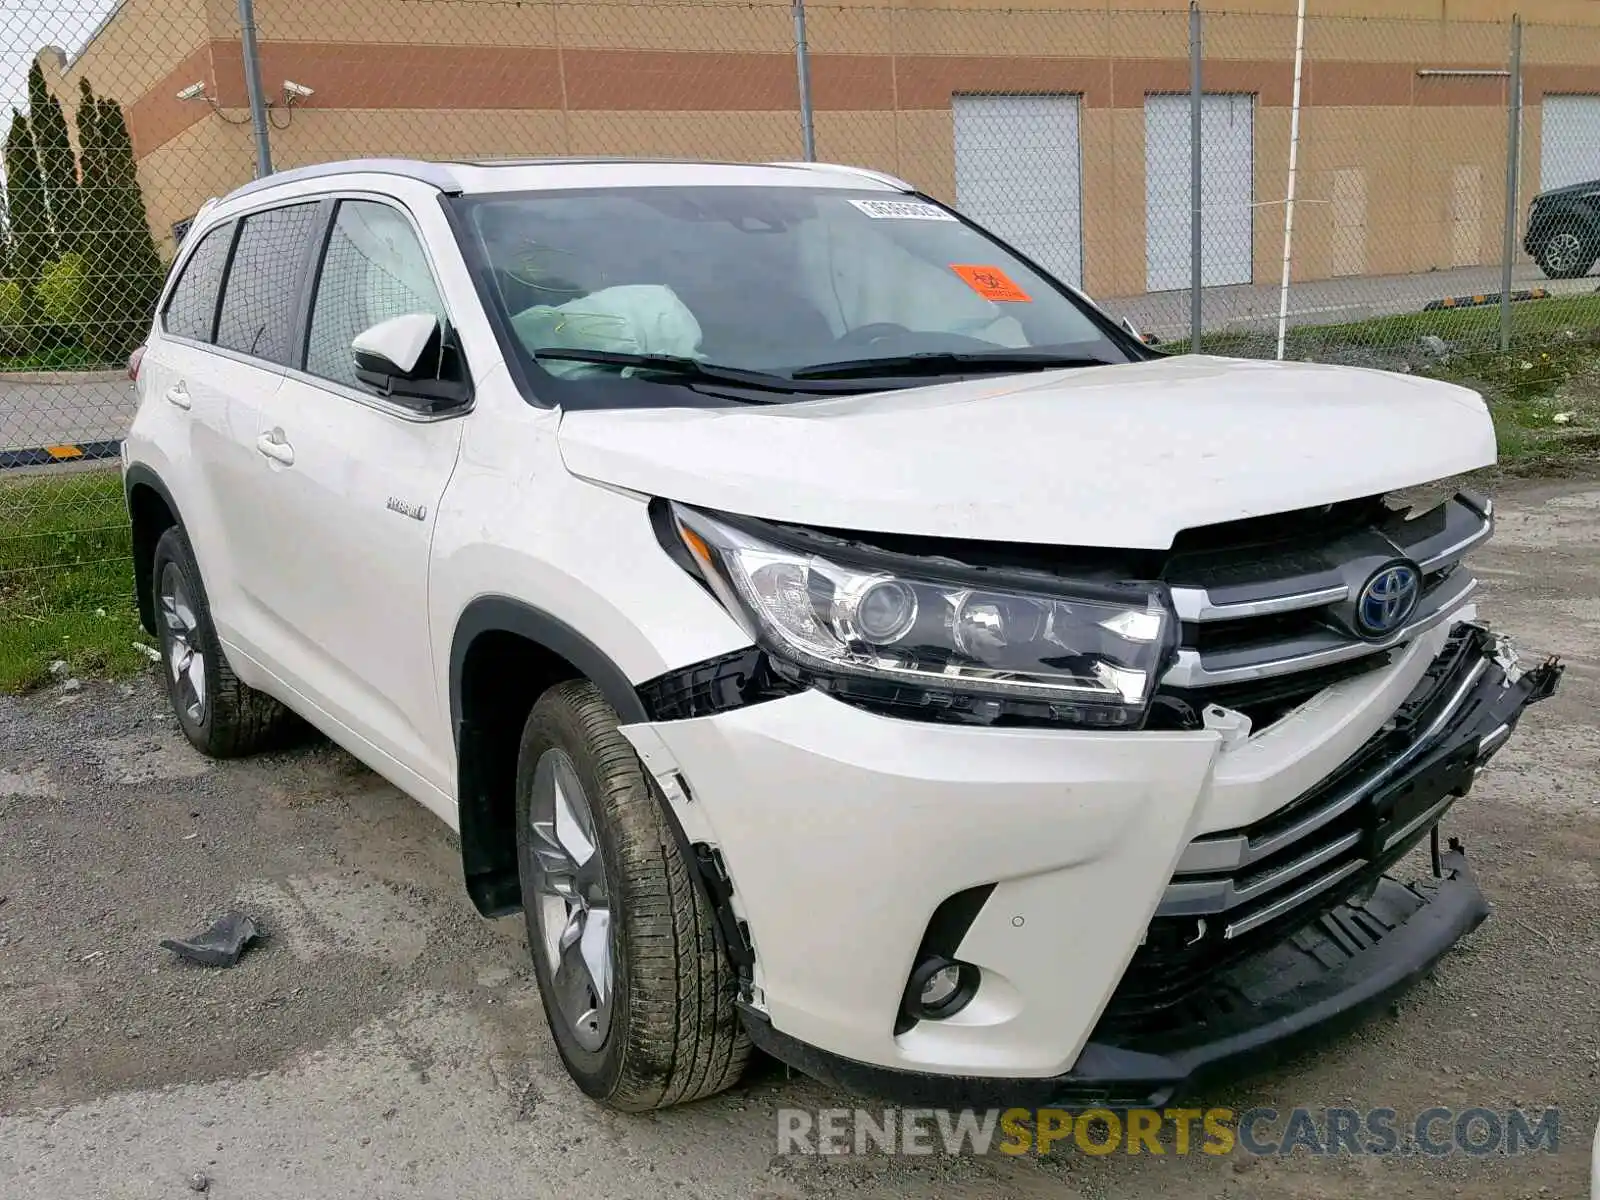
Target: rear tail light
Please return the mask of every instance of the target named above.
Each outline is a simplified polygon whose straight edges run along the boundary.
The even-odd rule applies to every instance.
[[[145,345],[140,345],[131,352],[127,364],[128,379],[137,382],[140,365],[145,351]]]

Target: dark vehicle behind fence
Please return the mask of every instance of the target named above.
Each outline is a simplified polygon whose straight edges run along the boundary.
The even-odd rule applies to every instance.
[[[1600,179],[1541,192],[1533,198],[1530,208],[1524,247],[1548,279],[1576,278],[1587,275],[1600,257]]]

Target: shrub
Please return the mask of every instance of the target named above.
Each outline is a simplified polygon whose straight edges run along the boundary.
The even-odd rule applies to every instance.
[[[87,269],[84,257],[76,252],[64,255],[44,268],[35,289],[41,315],[47,324],[82,335],[94,322],[97,315],[94,308],[95,298],[90,295],[86,279]]]

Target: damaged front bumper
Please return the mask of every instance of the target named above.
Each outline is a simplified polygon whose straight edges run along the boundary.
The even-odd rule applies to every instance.
[[[1440,850],[1437,823],[1509,737],[1525,709],[1554,693],[1564,669],[1554,659],[1523,672],[1508,645],[1478,624],[1461,624],[1395,717],[1341,768],[1312,791],[1252,827],[1196,839],[1185,852],[1149,927],[1070,1071],[1047,1078],[903,1070],[825,1051],[778,1030],[766,1014],[746,1006],[745,1020],[755,1044],[783,1061],[835,1085],[908,1103],[956,1107],[1092,1103],[1116,1106],[1160,1106],[1209,1075],[1274,1055],[1381,1002],[1422,975],[1490,912],[1457,842]],[[1434,878],[1408,885],[1389,877],[1388,870],[1432,833]]]
[[[833,1086],[906,1104],[958,1109],[1058,1105],[1161,1107],[1207,1078],[1262,1063],[1371,1010],[1427,973],[1448,948],[1488,917],[1489,909],[1458,845],[1441,856],[1441,876],[1408,886],[1384,877],[1369,898],[1359,903],[1341,904],[1283,940],[1218,972],[1189,996],[1180,1020],[1154,1033],[1099,1026],[1069,1073],[1051,1078],[960,1077],[898,1071],[841,1058],[784,1036],[760,1015],[745,1011],[745,1023],[755,1045],[773,1056]]]
[[[1146,940],[1163,976],[1171,976],[1180,947],[1188,958],[1208,963],[1282,927],[1282,922],[1327,895],[1348,896],[1362,881],[1369,883],[1431,830],[1491,757],[1506,742],[1525,708],[1547,697],[1557,686],[1562,668],[1553,661],[1527,673],[1519,669],[1512,646],[1479,624],[1460,624],[1385,725],[1309,791],[1246,828],[1197,837],[1183,851]]]

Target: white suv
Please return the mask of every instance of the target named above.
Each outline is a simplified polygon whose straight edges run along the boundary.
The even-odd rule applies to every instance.
[[[1465,554],[1491,534],[1491,504],[1467,492],[1412,512],[1389,494],[1492,463],[1494,431],[1481,398],[1452,385],[1355,369],[1155,355],[1130,331],[1017,251],[900,181],[849,167],[596,161],[451,163],[369,160],[282,172],[207,204],[184,241],[135,372],[141,404],[123,451],[141,605],[184,733],[208,755],[249,753],[302,717],[459,829],[467,891],[486,916],[522,912],[553,1037],[572,1076],[589,1095],[631,1111],[693,1100],[733,1084],[754,1045],[820,1078],[886,1096],[944,1105],[1162,1101],[1197,1077],[1378,999],[1423,971],[1488,912],[1457,844],[1439,847],[1437,822],[1561,667],[1517,668],[1509,646],[1476,622]],[[1405,885],[1385,872],[1432,832],[1433,878]]]

